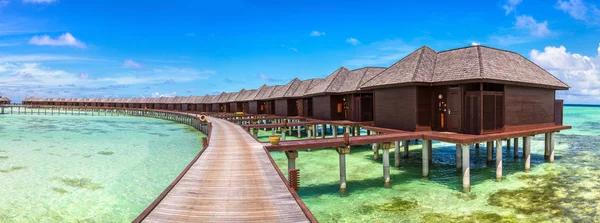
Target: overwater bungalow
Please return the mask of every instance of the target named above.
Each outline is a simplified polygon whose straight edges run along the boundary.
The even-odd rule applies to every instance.
[[[220,112],[229,113],[230,111],[230,106],[228,102],[229,96],[230,98],[230,93],[222,92],[216,100],[217,101],[213,101],[213,110],[216,104],[217,110],[216,112]]]
[[[10,102],[11,102],[9,98],[1,96],[0,97],[0,104],[10,104]]]
[[[238,98],[239,102],[240,101],[242,108],[242,112],[247,113],[251,112],[250,111],[250,97],[255,94],[258,90],[256,89],[251,89],[253,90],[248,90],[243,94],[241,94]]]
[[[565,90],[569,88],[566,84],[524,57],[516,53],[483,46],[474,46],[437,52],[428,47],[424,46],[405,57],[362,85],[361,89],[372,90],[374,95],[374,126],[411,131],[429,130],[454,132],[470,134],[482,134],[495,133],[524,126],[538,124],[562,124],[562,101],[555,100],[556,90]]]
[[[267,114],[274,115],[275,113],[275,101],[271,98],[270,97],[273,92],[278,88],[283,86],[270,86],[264,85],[260,91],[256,96],[254,100],[256,104],[261,112],[257,114]]]
[[[313,114],[313,118],[325,120],[348,120],[360,122],[373,120],[373,95],[372,91],[360,89],[360,86],[384,70],[386,68],[372,67],[367,67],[350,71],[342,66],[312,88],[307,91],[306,96],[311,96],[314,110]]]
[[[258,89],[253,91],[246,96],[243,100],[244,101],[248,103],[248,113],[251,114],[265,114],[265,106],[262,101],[257,101],[256,99],[261,92],[265,90],[265,89],[269,86],[265,84]]]
[[[274,114],[280,116],[298,116],[298,105],[296,99],[290,98],[285,97],[286,93],[291,90],[294,91],[299,86],[302,81],[297,78],[295,78],[285,85],[275,88],[269,98],[274,101],[274,106],[275,110]]]
[[[243,89],[242,90],[238,92],[232,93],[229,99],[230,109],[231,112],[244,112],[244,107],[240,97],[241,95],[245,95],[247,92],[247,90]]]

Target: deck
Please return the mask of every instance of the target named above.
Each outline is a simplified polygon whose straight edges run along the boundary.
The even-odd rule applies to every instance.
[[[187,172],[162,200],[155,207],[151,207],[145,218],[137,219],[146,222],[310,222],[316,220],[295,193],[290,189],[265,149],[253,138],[240,127],[230,122],[216,118],[208,118],[212,125],[210,144],[203,153]]]

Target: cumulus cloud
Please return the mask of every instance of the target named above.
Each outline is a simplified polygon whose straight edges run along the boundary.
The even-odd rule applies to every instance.
[[[320,31],[314,30],[308,35],[311,36],[315,37],[322,36],[326,35],[326,33],[321,31]]]
[[[531,36],[538,37],[543,37],[547,36],[551,34],[551,32],[548,28],[548,21],[538,22],[531,16],[525,15],[520,15],[522,16],[517,16],[515,26],[516,28],[528,31]]]
[[[35,45],[61,46],[68,46],[82,48],[86,48],[86,44],[77,39],[72,35],[70,33],[66,33],[62,35],[55,39],[54,39],[47,35],[37,36],[32,37],[29,42],[30,44]]]
[[[23,0],[24,3],[31,3],[38,4],[42,3],[46,4],[55,2],[58,0]]]
[[[562,46],[557,47],[553,46],[546,46],[542,52],[535,49],[531,50],[530,57],[533,61],[553,74],[571,86],[570,90],[567,94],[572,97],[580,97],[577,99],[589,99],[598,101],[600,97],[600,43],[597,49],[597,55],[593,56],[587,56],[567,51],[566,47]]]
[[[594,5],[588,4],[581,0],[567,0],[569,1],[557,0],[556,8],[561,10],[566,13],[568,13],[571,17],[575,19],[584,21],[590,24],[600,24],[600,10]]]
[[[347,38],[345,42],[347,43],[355,46],[360,44],[360,41],[354,38]]]
[[[474,41],[470,44],[473,46],[482,45],[478,42],[476,42]]]
[[[123,62],[122,67],[129,68],[133,68],[138,69],[142,68],[142,65],[141,64],[134,61],[130,59],[128,59]]]
[[[521,0],[509,0],[502,6],[504,10],[505,8],[505,15],[507,15],[509,14],[516,9],[516,6],[520,4],[523,1]]]
[[[79,76],[79,78],[84,79],[88,79],[89,78],[89,74],[87,73],[81,73]]]

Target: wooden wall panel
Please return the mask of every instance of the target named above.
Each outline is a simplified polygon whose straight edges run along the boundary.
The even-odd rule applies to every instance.
[[[380,127],[396,129],[408,131],[415,131],[416,127],[416,120],[417,104],[416,100],[417,96],[417,91],[415,86],[409,86],[407,87],[403,87],[379,89],[374,90],[374,122],[375,126]]]
[[[510,126],[546,123],[554,123],[555,114],[554,113],[555,90],[538,88],[506,85],[505,88],[505,125]]]
[[[288,116],[288,100],[286,99],[278,99],[276,100],[275,101],[275,115],[282,116]]]
[[[317,97],[313,97],[313,118],[323,120],[331,120],[332,108],[331,101],[331,97],[329,96],[315,96]]]
[[[257,101],[251,101],[247,104],[249,105],[248,109],[248,113],[251,114],[259,114],[259,106]]]
[[[420,127],[427,128],[431,129],[432,115],[432,99],[431,88],[429,87],[419,86],[421,87],[417,87],[417,125]]]

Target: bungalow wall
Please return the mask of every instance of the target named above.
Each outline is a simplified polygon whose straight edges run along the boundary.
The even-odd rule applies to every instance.
[[[415,132],[417,124],[417,86],[408,86],[406,87],[390,88],[378,89],[374,90],[374,125],[378,127],[389,128]]]
[[[294,116],[298,115],[298,110],[296,104],[296,100],[292,99],[277,99],[279,100],[275,100],[275,115],[282,116]]]
[[[232,102],[234,103],[230,103],[230,108],[231,112],[243,112],[243,106],[241,102]]]
[[[323,120],[345,120],[344,108],[340,111],[338,108],[339,104],[343,104],[343,97],[338,95],[325,95],[323,96],[316,96],[312,98],[313,106],[313,118]]]
[[[549,89],[538,88],[518,86],[505,85],[504,91],[505,97],[505,126],[511,126],[533,124],[554,123],[555,119],[555,112],[554,108],[555,98],[555,90]]]

